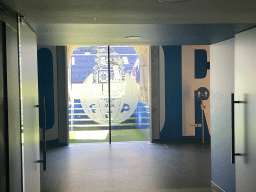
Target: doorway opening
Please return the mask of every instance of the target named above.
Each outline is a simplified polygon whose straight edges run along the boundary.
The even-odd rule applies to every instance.
[[[70,143],[81,143],[102,142],[141,141],[149,140],[150,130],[150,63],[149,46],[141,45],[133,46],[67,46],[68,60],[68,73],[69,107],[69,135]]]

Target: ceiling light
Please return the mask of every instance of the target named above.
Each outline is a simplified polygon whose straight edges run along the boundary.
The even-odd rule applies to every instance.
[[[129,39],[140,39],[144,37],[139,36],[128,36],[124,38]]]
[[[165,2],[176,3],[188,1],[186,0],[158,0],[161,2]]]

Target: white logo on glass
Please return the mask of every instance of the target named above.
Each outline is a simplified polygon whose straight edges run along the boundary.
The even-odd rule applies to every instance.
[[[98,49],[97,58],[94,60],[98,63],[93,68],[94,72],[89,75],[85,80],[82,87],[80,97],[82,106],[85,112],[90,118],[96,122],[104,125],[108,125],[109,121],[109,108],[108,85],[108,52],[104,49]],[[111,121],[112,125],[118,124],[123,122],[131,116],[134,112],[137,106],[138,102],[138,98],[139,94],[134,79],[127,74],[124,70],[123,61],[116,52],[112,52],[110,56],[110,88],[111,94],[110,98],[111,112]]]

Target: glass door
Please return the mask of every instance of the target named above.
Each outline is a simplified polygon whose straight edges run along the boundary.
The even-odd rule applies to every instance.
[[[22,22],[23,23],[19,22],[19,54],[20,82],[20,89],[21,111],[22,152],[22,159],[23,181],[23,191],[31,191],[35,192],[40,191],[40,165],[38,161],[40,160],[40,153],[39,122],[39,107],[38,90],[38,81],[37,58],[37,48],[36,35],[25,22],[22,18]]]
[[[150,118],[149,107],[149,46],[92,46],[88,47],[73,47],[72,51],[69,61],[69,105],[70,143],[106,142],[117,141],[144,141],[149,139]]]
[[[110,70],[111,74],[110,87],[111,108],[112,140],[113,142],[132,141],[145,141],[149,139],[150,122],[149,93],[149,46],[139,45],[141,46],[110,46]]]
[[[108,56],[108,51],[107,46],[92,46],[88,47],[78,47],[73,50],[72,56],[69,60],[69,108],[70,143],[99,142],[109,142],[109,120],[107,115],[108,107],[107,102],[108,104],[108,64],[107,60]]]

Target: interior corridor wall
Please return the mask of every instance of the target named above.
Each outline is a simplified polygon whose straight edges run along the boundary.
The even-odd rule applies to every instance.
[[[160,129],[159,131],[160,139],[181,139],[202,138],[202,113],[203,113],[204,129],[204,138],[210,138],[210,96],[209,92],[210,88],[210,45],[194,46],[169,45],[167,46],[160,46],[159,55],[160,83],[160,96],[159,100],[160,112]],[[204,104],[204,113],[201,109],[201,104]],[[165,79],[161,78],[163,73]],[[198,91],[200,87],[202,90]]]
[[[57,82],[57,71],[56,50],[56,46],[50,46],[44,47],[38,46],[37,48],[38,66],[38,82],[39,96],[39,100],[41,100],[43,96],[44,98],[45,96],[46,119],[46,140],[49,142],[53,143],[57,143],[58,141],[58,115]],[[40,141],[42,141],[42,125],[41,125],[43,120],[40,118]],[[39,110],[39,117],[43,117],[40,115],[43,111]]]
[[[18,56],[18,38],[17,31],[10,26],[6,25],[6,40],[7,44],[6,45],[7,67],[7,80],[8,102],[7,100],[8,106],[8,124],[9,130],[8,128],[9,142],[9,179],[10,191],[21,191],[22,185],[22,178],[21,171],[22,173],[21,158],[21,123],[20,118],[21,120],[20,105],[20,76]]]
[[[67,77],[66,54],[66,46],[38,46],[38,59],[39,93],[39,97],[46,96],[46,129],[47,127],[46,135],[47,143],[51,145],[62,144],[68,145],[69,140],[68,113],[68,92]],[[42,142],[42,133],[40,139]]]
[[[232,144],[231,137],[231,93],[234,93],[234,53],[235,39],[230,40],[215,44],[210,46],[211,52],[211,72],[210,85],[211,99],[210,101],[211,109],[210,113],[211,115],[211,170],[212,184],[218,186],[222,189],[227,192],[232,192],[236,190],[235,181],[235,165],[231,163],[231,142]]]
[[[8,189],[8,167],[8,163],[7,162],[8,158],[7,156],[8,154],[7,149],[8,151],[7,138],[8,130],[5,128],[8,126],[7,113],[7,100],[6,79],[6,75],[5,70],[6,72],[5,51],[5,28],[4,25],[6,24],[1,21],[0,22],[0,155],[0,173],[1,171],[0,178],[0,190],[3,191],[7,191]]]
[[[67,61],[66,53],[67,51],[65,46],[57,46],[56,48],[57,62],[57,81],[58,109],[58,123],[59,143],[67,145],[69,144],[69,123],[68,102],[68,74]]]
[[[1,102],[0,109],[0,170],[0,191],[13,191],[17,192],[22,191],[22,181],[21,176],[22,172],[21,167],[21,133],[20,116],[19,73],[18,50],[18,20],[17,15],[12,11],[7,12],[2,12],[0,16],[0,98]]]
[[[1,41],[0,50],[0,97],[1,102],[0,107],[0,157],[0,187],[1,191],[22,191],[21,168],[21,141],[20,108],[20,97],[19,93],[20,91],[19,78],[18,45],[18,19],[16,13],[11,11],[7,13],[2,12],[0,16],[0,36]]]

